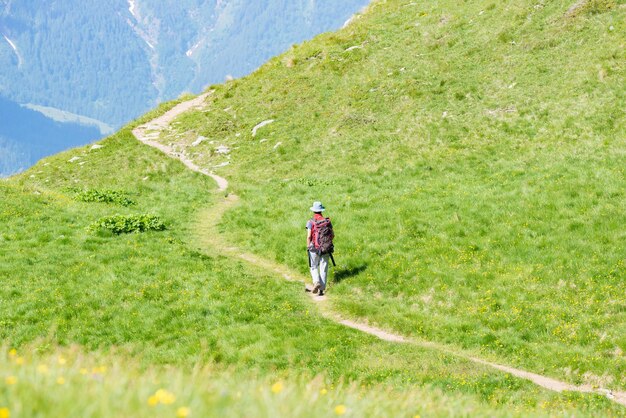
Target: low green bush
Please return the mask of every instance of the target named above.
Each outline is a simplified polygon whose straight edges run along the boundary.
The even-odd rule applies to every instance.
[[[136,215],[114,215],[101,218],[90,226],[90,230],[94,231],[99,230],[108,230],[116,234],[139,232],[143,232],[151,230],[157,231],[161,231],[166,229],[165,225],[158,216],[145,214],[140,214]]]
[[[89,202],[95,202],[112,203],[127,207],[136,203],[134,201],[127,197],[127,194],[123,192],[114,190],[103,190],[89,189],[87,190],[78,191],[75,197],[76,201]]]

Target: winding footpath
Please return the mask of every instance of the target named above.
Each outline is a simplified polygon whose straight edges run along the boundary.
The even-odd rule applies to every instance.
[[[328,319],[345,326],[393,343],[403,343],[433,349],[511,374],[517,377],[529,380],[541,387],[557,392],[568,391],[601,394],[615,402],[626,406],[626,392],[612,391],[587,385],[574,385],[538,374],[491,362],[470,355],[441,344],[411,338],[396,334],[362,323],[343,318],[331,310],[324,304],[327,296],[319,297],[308,293],[319,306],[321,314]],[[286,280],[306,283],[307,279],[283,266],[244,251],[225,242],[218,232],[216,227],[223,214],[239,200],[236,195],[229,193],[224,198],[220,196],[217,204],[200,212],[195,232],[197,241],[226,255],[237,258],[261,268],[279,275]],[[217,191],[222,194],[228,190],[228,180],[198,166],[184,155],[157,141],[163,132],[169,130],[170,125],[176,117],[189,110],[202,108],[206,99],[211,93],[207,92],[191,100],[180,103],[164,114],[136,128],[132,132],[137,139],[147,145],[158,149],[169,156],[179,160],[191,170],[210,177],[217,183]]]
[[[191,100],[180,103],[162,115],[136,128],[132,131],[133,135],[139,140],[147,145],[158,149],[169,156],[178,159],[191,170],[208,176],[215,180],[218,186],[218,191],[225,191],[229,185],[227,180],[201,168],[180,153],[175,152],[172,148],[157,141],[163,131],[168,130],[171,123],[177,116],[187,111],[201,108],[210,93],[209,91]]]

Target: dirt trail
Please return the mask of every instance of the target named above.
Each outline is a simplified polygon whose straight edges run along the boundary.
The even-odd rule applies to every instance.
[[[557,392],[570,391],[601,394],[618,403],[626,406],[626,392],[616,392],[587,385],[577,386],[548,377],[477,358],[447,346],[432,342],[413,339],[362,323],[343,318],[325,306],[326,296],[321,297],[308,293],[313,301],[319,304],[322,315],[335,322],[389,342],[411,344],[422,347],[433,349],[508,373],[517,377],[529,380],[541,387]],[[220,199],[216,205],[206,209],[200,213],[196,231],[198,241],[215,249],[226,255],[240,259],[266,270],[278,274],[286,280],[306,283],[307,279],[286,267],[242,250],[225,242],[219,233],[216,227],[224,212],[235,205],[239,198],[231,193]],[[176,117],[188,110],[201,108],[210,93],[205,93],[193,99],[179,104],[161,116],[136,128],[132,132],[139,141],[156,148],[173,158],[178,159],[191,170],[209,176],[215,180],[218,186],[218,191],[223,192],[228,189],[228,180],[199,167],[184,155],[175,151],[170,147],[156,141],[163,131],[170,130],[169,126]]]
[[[163,131],[167,131],[172,121],[181,114],[189,110],[202,108],[205,100],[211,93],[207,92],[191,100],[180,103],[162,115],[134,129],[132,132],[135,137],[142,142],[150,146],[155,147],[169,156],[179,160],[191,170],[208,176],[215,180],[218,186],[218,191],[225,191],[229,185],[227,180],[213,173],[198,166],[185,156],[176,152],[170,147],[157,141]]]

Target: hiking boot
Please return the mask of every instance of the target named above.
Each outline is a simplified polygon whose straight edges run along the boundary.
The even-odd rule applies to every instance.
[[[318,284],[316,284],[313,289],[312,292],[313,294],[317,294],[320,290],[321,286]]]
[[[319,296],[324,296],[325,293],[324,290],[320,289],[318,295]]]

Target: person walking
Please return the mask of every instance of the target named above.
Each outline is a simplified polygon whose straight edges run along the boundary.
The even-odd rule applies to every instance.
[[[310,209],[313,213],[313,217],[309,219],[306,225],[307,233],[307,248],[309,259],[309,263],[313,286],[312,292],[320,296],[324,295],[327,285],[328,263],[334,249],[332,241],[334,237],[332,226],[330,219],[323,216],[322,213],[325,209],[321,202],[316,201]]]

